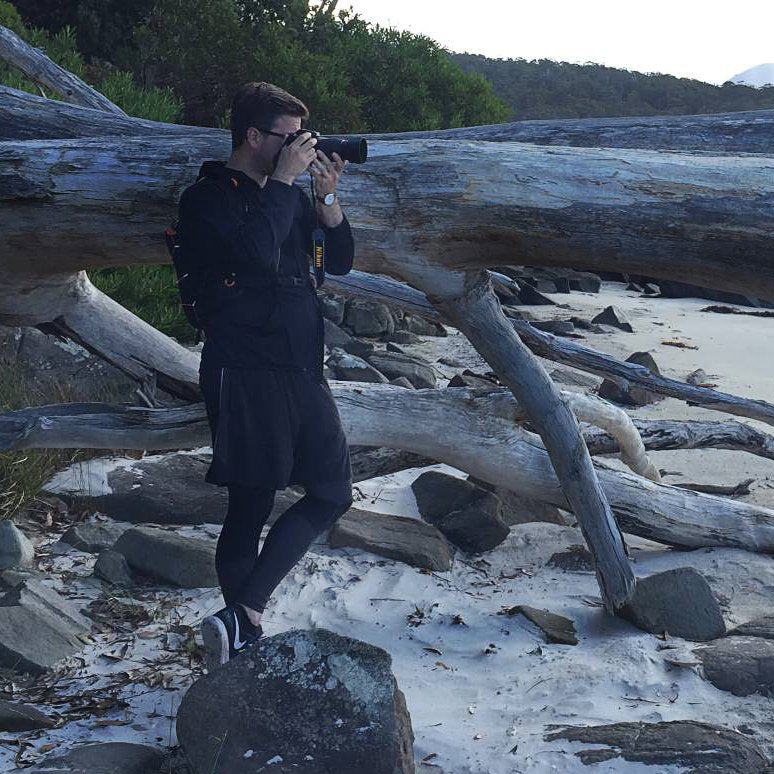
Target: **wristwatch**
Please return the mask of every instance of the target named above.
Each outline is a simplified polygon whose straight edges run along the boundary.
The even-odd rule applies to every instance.
[[[336,193],[329,193],[321,197],[320,195],[316,197],[319,202],[327,206],[333,205],[336,200]]]

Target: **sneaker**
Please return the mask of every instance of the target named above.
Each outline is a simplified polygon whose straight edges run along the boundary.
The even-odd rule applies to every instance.
[[[228,605],[215,613],[202,619],[201,632],[204,643],[206,665],[209,672],[224,664],[231,658],[243,651],[262,636],[262,627],[253,625],[249,620],[245,611],[241,605]]]

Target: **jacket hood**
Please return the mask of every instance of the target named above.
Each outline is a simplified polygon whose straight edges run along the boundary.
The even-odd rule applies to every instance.
[[[239,183],[248,182],[254,185],[259,185],[251,177],[242,171],[226,167],[226,160],[207,160],[202,163],[197,178],[199,180],[206,177],[229,181],[233,178]]]

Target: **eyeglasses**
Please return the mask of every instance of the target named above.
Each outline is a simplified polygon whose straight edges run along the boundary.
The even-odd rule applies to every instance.
[[[254,127],[259,131],[267,134],[284,138],[288,137],[290,133],[279,133],[269,130],[263,129],[258,127]]]

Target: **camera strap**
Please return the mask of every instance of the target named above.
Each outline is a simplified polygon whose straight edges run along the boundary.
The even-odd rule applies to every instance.
[[[316,287],[320,287],[324,283],[325,275],[325,234],[319,223],[319,218],[317,212],[317,202],[314,177],[312,175],[311,180],[312,201],[315,214],[315,227],[312,232],[312,276]]]

